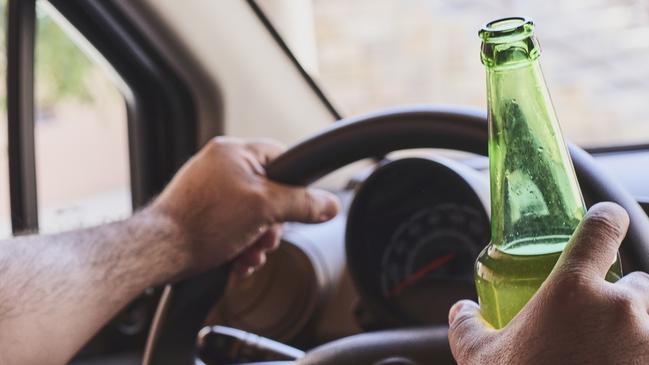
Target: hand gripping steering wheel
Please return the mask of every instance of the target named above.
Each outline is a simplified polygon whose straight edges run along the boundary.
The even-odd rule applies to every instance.
[[[388,110],[339,121],[330,128],[294,146],[266,167],[269,178],[286,184],[307,185],[327,174],[350,163],[366,158],[379,157],[396,150],[416,148],[442,148],[487,155],[487,119],[484,113],[473,109],[427,106]],[[196,335],[203,326],[208,312],[224,291],[230,266],[226,265],[189,279],[166,286],[150,331],[143,364],[160,365],[187,365],[196,363]],[[418,364],[440,364],[453,363],[448,346],[446,327],[401,329],[361,334],[337,340],[307,352],[304,357],[294,362],[283,362],[280,364],[313,365]],[[626,271],[649,271],[649,219],[637,202],[621,185],[602,170],[589,154],[571,144],[569,148],[584,196],[588,202],[615,201],[626,209],[630,217],[630,227],[621,249]],[[392,363],[388,358],[402,358]]]

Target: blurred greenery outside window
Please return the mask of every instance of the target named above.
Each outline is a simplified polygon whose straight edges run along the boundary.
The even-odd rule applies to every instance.
[[[124,99],[116,87],[109,67],[75,29],[45,0],[37,0],[37,25],[35,59],[35,136],[37,189],[39,209],[39,224],[41,232],[53,232],[96,224],[121,218],[129,215],[131,211],[128,150],[127,123]],[[10,235],[10,218],[7,158],[6,81],[6,0],[0,0],[2,35],[0,50],[0,78],[3,85],[0,89],[0,145],[2,152],[0,159],[0,237]]]
[[[544,1],[478,0],[302,0],[297,7],[292,0],[255,0],[265,13],[306,70],[313,76],[344,116],[349,116],[394,106],[414,104],[444,104],[472,106],[486,111],[486,91],[483,67],[479,58],[480,41],[476,33],[484,23],[504,16],[527,16],[534,20],[542,49],[541,62],[564,133],[569,140],[586,147],[638,144],[649,144],[649,125],[646,102],[649,98],[649,3],[643,0],[548,0]]]

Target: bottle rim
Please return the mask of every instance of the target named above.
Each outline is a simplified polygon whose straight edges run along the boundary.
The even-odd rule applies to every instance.
[[[494,20],[487,23],[482,27],[478,33],[479,37],[485,42],[494,43],[509,42],[531,36],[534,28],[534,23],[530,18],[519,16],[511,16]]]

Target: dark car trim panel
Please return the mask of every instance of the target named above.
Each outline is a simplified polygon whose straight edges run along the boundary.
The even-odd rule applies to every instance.
[[[162,189],[175,172],[197,149],[197,113],[189,87],[181,80],[167,61],[127,18],[113,0],[97,1],[67,0],[49,0],[90,42],[110,63],[129,87],[133,97],[126,100],[129,120],[129,137],[131,161],[131,181],[134,207],[139,207],[145,204]]]
[[[36,182],[34,132],[34,56],[36,21],[35,0],[9,0],[8,5],[7,55],[7,101],[9,176],[12,231],[14,235],[35,232],[38,228],[37,187]]]

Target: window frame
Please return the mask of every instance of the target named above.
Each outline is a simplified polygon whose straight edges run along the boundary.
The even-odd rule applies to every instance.
[[[198,128],[196,108],[189,88],[177,74],[162,54],[141,33],[122,12],[114,1],[86,1],[48,0],[97,50],[113,67],[129,89],[126,95],[132,196],[134,209],[141,207],[159,193],[175,172],[198,149],[196,136]]]
[[[8,155],[10,198],[10,211],[12,231],[14,235],[36,232],[38,228],[38,213],[35,159],[34,112],[34,63],[36,20],[36,1],[8,0],[7,5],[7,27],[6,31],[7,47],[7,101]]]
[[[129,144],[129,157],[132,203],[134,210],[143,206],[159,193],[175,172],[198,149],[197,140],[198,121],[195,105],[189,88],[177,74],[159,51],[145,38],[112,1],[87,1],[48,0],[97,50],[112,66],[127,87],[123,92],[126,104]],[[34,61],[36,22],[36,0],[8,0],[7,53],[7,90],[9,165],[12,231],[14,235],[38,232],[38,200],[36,186],[34,128]]]
[[[122,94],[125,100],[127,117],[131,194],[133,211],[145,205],[161,191],[177,170],[198,148],[198,118],[194,98],[187,83],[173,67],[172,63],[120,8],[116,0],[89,1],[65,0],[47,0],[109,63],[123,83]],[[38,201],[36,186],[34,127],[34,57],[36,37],[36,0],[7,0],[8,17],[7,28],[7,83],[9,164],[12,231],[14,235],[38,232]],[[159,290],[149,290],[126,308],[87,345],[81,354],[93,355],[143,350],[148,328],[157,304]],[[118,328],[133,326],[133,318],[139,318],[137,330],[124,331]]]

